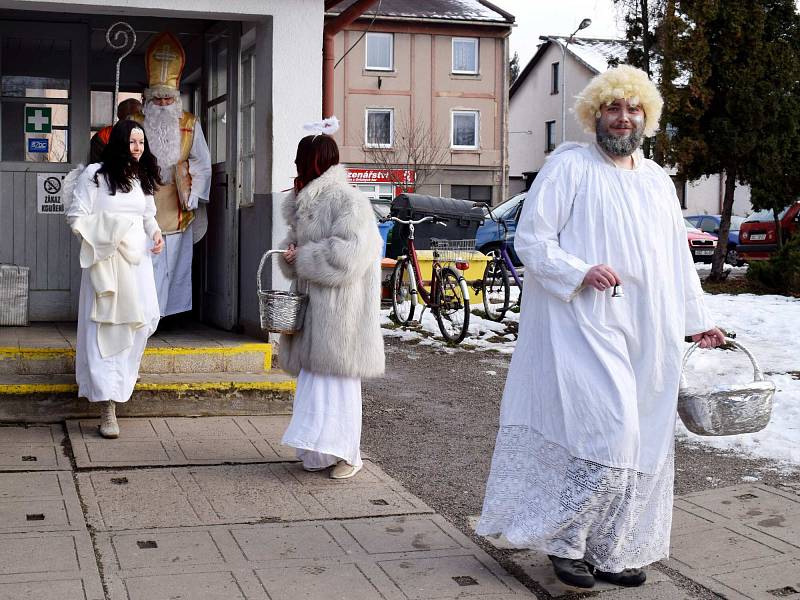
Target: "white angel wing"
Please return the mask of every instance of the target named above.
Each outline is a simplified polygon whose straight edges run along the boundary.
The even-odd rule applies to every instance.
[[[62,183],[62,202],[65,212],[68,212],[74,198],[74,190],[80,175],[85,169],[85,165],[79,164],[76,168],[72,169],[65,177]]]

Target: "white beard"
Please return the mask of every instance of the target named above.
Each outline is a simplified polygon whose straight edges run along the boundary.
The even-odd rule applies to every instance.
[[[152,154],[156,157],[160,169],[162,181],[170,184],[173,180],[173,168],[180,159],[181,151],[181,142],[180,119],[182,115],[182,104],[179,97],[175,102],[166,106],[158,106],[151,101],[147,101],[144,108],[144,128]]]

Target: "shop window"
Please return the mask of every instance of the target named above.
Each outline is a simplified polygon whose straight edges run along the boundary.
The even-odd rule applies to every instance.
[[[69,162],[69,146],[71,45],[69,40],[36,38],[32,35],[24,38],[0,37],[0,144],[0,161],[51,162]]]
[[[382,109],[367,109],[365,117],[365,144],[368,147],[383,148],[388,148],[392,146],[393,142],[393,109]]]
[[[478,38],[452,38],[452,72],[455,74],[477,74],[479,61],[479,42]]]
[[[393,34],[389,33],[375,33],[371,32],[366,34],[366,53],[365,68],[369,70],[375,70],[392,71],[394,67],[393,64]]]
[[[482,202],[491,203],[492,186],[484,185],[451,185],[451,197],[459,199],[468,200],[476,202]]]
[[[452,149],[477,149],[479,137],[479,115],[478,111],[453,111],[451,127],[452,131],[451,142]]]

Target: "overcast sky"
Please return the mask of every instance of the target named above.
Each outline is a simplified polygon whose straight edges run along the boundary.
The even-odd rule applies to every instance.
[[[624,27],[617,15],[613,0],[558,0],[554,2],[550,0],[492,0],[493,3],[516,16],[516,26],[512,32],[510,40],[510,53],[519,52],[520,68],[524,67],[535,52],[541,35],[571,35],[583,18],[591,18],[592,25],[577,34],[584,37],[611,38],[624,36]]]

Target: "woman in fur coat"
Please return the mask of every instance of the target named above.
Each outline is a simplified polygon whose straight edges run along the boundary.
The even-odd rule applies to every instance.
[[[344,167],[340,165],[338,148],[333,138],[320,134],[303,138],[299,144],[295,161],[297,168],[294,190],[283,202],[283,214],[289,226],[289,236],[280,246],[288,248],[280,265],[285,275],[294,280],[292,288],[309,294],[309,300],[302,331],[281,337],[279,351],[280,366],[298,378],[291,422],[281,442],[296,449],[306,471],[319,471],[334,466],[330,477],[340,480],[354,476],[362,467],[360,451],[361,419],[361,379],[382,375],[385,365],[382,335],[379,323],[381,239],[369,200],[364,194],[349,185]]]

